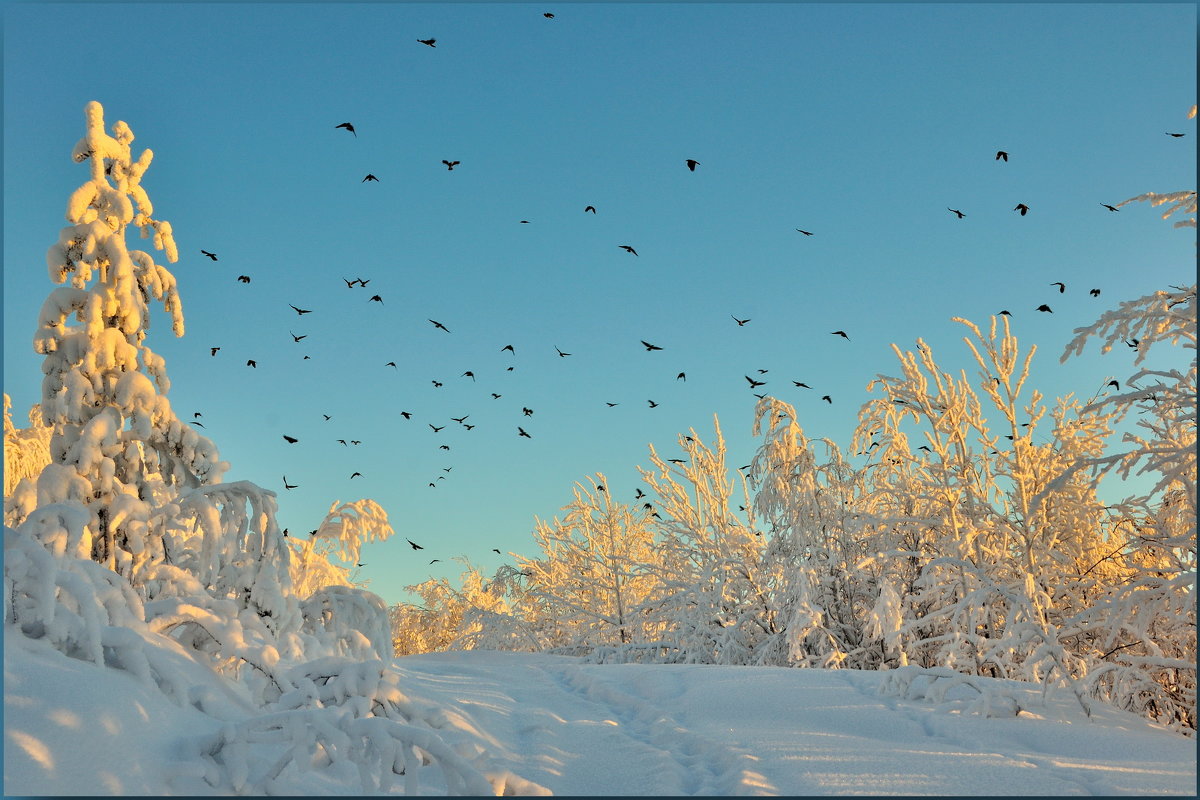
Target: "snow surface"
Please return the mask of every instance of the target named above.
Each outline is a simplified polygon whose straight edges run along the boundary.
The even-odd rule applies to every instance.
[[[879,692],[889,673],[690,665],[592,664],[567,656],[470,651],[409,656],[395,661],[403,686],[415,704],[442,708],[439,734],[460,753],[477,753],[474,764],[491,774],[512,773],[507,791],[520,794],[599,795],[811,795],[844,794],[977,795],[1196,795],[1196,742],[1113,708],[1097,707],[1089,721],[1069,692],[1052,693],[1044,703],[1038,687],[1013,682],[981,681],[1017,697],[1021,710],[1015,717],[989,718],[966,711],[978,692],[959,685],[940,703]],[[207,713],[176,705],[125,672],[67,658],[43,643],[5,631],[5,795],[155,795],[211,793],[186,762],[184,743],[252,713],[233,696]],[[295,794],[345,794],[332,777],[309,772]],[[179,660],[190,681],[211,682],[193,662]],[[442,794],[446,785],[423,777],[422,793]]]

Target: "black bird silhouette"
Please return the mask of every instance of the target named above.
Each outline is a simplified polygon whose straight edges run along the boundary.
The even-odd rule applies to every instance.
[[[755,388],[762,385],[765,385],[765,382],[760,381],[756,381],[748,376],[744,376],[746,380],[750,383],[750,388]]]
[[[997,314],[1000,315],[1012,316],[1010,312],[1007,310],[1002,310]]]
[[[322,415],[326,421],[330,421],[332,416],[323,414]]]
[[[620,404],[619,403],[615,403],[609,402],[606,401],[606,405],[611,408],[616,406]]]
[[[289,490],[294,488],[298,488],[298,485],[289,484],[284,474],[283,479],[285,490]]]
[[[950,208],[947,209],[956,215],[960,219],[965,217],[965,214],[961,211]]]
[[[201,249],[200,251],[204,256],[209,257],[212,261],[217,261],[218,259],[216,254]]]
[[[463,373],[460,377],[470,377],[475,382],[475,376],[472,371],[468,370]]]
[[[693,159],[687,159],[685,162],[690,171],[695,171],[695,167],[700,163]]]
[[[436,39],[433,38],[429,39],[418,39],[417,42],[427,45],[431,47],[435,47]]]
[[[292,308],[300,315],[301,315],[313,312],[310,310],[302,309],[293,305],[289,304],[291,308]]]
[[[522,224],[530,224],[530,221],[528,220],[520,220],[519,223]]]
[[[996,152],[995,160],[1002,160],[1006,162],[1008,161],[1008,152],[1001,150]]]
[[[335,126],[335,129],[343,128],[347,130],[353,134],[356,138],[357,135],[354,127],[350,122],[346,122]]]
[[[464,424],[465,420],[470,417],[468,416],[470,415],[464,415],[464,417],[460,418],[451,418],[453,422],[454,421],[460,424]]]
[[[807,236],[811,236],[814,235],[813,233],[805,230],[799,229],[795,229],[799,232]]]
[[[418,545],[407,538],[406,540],[412,548],[412,549],[417,550],[424,549],[423,546]]]
[[[736,316],[732,315],[731,316],[735,321],[739,327],[743,326],[752,320],[748,318],[746,319],[738,319]]]
[[[287,435],[283,435],[283,438],[289,443],[294,443],[298,442],[298,439]]]
[[[495,399],[499,399],[503,396],[497,393],[490,393],[494,400]]]
[[[461,163],[460,160],[450,161],[443,159],[441,163],[445,164],[450,172],[455,166]]]
[[[829,395],[825,395],[820,398],[830,404],[832,404],[832,401],[830,396]]]
[[[400,412],[401,416],[405,418],[406,420],[411,419],[412,414],[413,413],[405,411],[401,411],[403,412]]]
[[[344,446],[348,446],[347,441],[343,439],[338,439],[337,442],[342,444]]]
[[[571,355],[572,354],[568,353],[562,351],[555,346],[556,351],[560,357],[566,357]]]
[[[849,337],[845,332],[841,330],[836,330],[838,331],[831,332],[831,335],[839,335],[848,340],[849,342]]]
[[[1090,296],[1096,297],[1101,294],[1101,290],[1097,288],[1094,288],[1089,291]]]
[[[436,380],[432,380],[431,382],[435,388],[439,388],[443,386],[443,383]]]
[[[1119,383],[1117,380],[1111,380],[1105,385],[1108,386],[1113,386],[1113,387],[1118,389],[1120,388]]]
[[[371,173],[368,173],[362,180],[361,182],[365,182],[372,181],[379,182],[379,179]]]
[[[795,386],[799,388],[805,388],[812,389],[807,384],[802,382],[792,381]]]
[[[1042,304],[1035,310],[1043,312],[1053,313],[1051,308],[1047,304]]]
[[[376,302],[383,303],[382,299],[380,295],[376,294],[369,298],[369,302],[373,301]]]
[[[399,369],[394,361],[390,361],[385,364],[385,366],[389,366]]]
[[[658,405],[659,404],[652,400],[648,400],[648,403],[650,408],[654,408],[658,406]]]
[[[592,212],[590,213],[596,214],[596,210],[594,206],[589,205],[584,208],[585,213],[588,212]]]
[[[1186,135],[1183,133],[1177,133],[1167,132],[1165,135],[1171,136],[1176,138],[1180,138]]]
[[[507,345],[501,349],[501,352],[508,351],[514,354],[515,356],[515,351],[512,345],[510,344],[511,345]]]
[[[620,245],[619,248],[625,250],[630,253],[636,256],[638,255],[636,251],[633,247],[626,245]]]
[[[686,373],[684,372],[680,372],[677,376],[676,380],[684,380],[686,383]]]
[[[362,444],[361,440],[350,440],[352,445],[356,446]]]
[[[450,332],[443,324],[431,319],[426,320],[430,322],[436,327],[434,328],[440,329],[448,333]]]
[[[251,281],[250,277],[246,275],[241,275],[236,279],[240,282],[245,283],[250,283]]]
[[[523,406],[522,411],[523,415],[528,417],[533,415],[533,410]]]
[[[366,280],[359,278],[355,281],[360,284],[360,286],[364,287],[364,289],[368,282],[369,283],[371,279],[366,279]]]
[[[645,347],[648,352],[656,350],[661,350],[664,348],[649,343],[644,340],[641,340],[641,344]]]
[[[555,15],[554,14],[549,12],[545,12],[542,16],[548,19],[553,19]]]
[[[211,347],[210,350],[210,355],[214,357],[215,357],[216,353],[222,348],[218,347]]]
[[[361,473],[356,471],[350,475],[350,479],[352,479],[356,477],[361,477],[362,475]]]
[[[1025,216],[1030,208],[1024,203],[1019,203],[1013,210],[1019,211],[1021,216]]]
[[[200,427],[205,427],[203,424],[198,421],[193,421],[192,425]]]
[[[350,280],[343,278],[342,279],[346,284],[348,288],[353,288],[353,287],[357,281],[355,280]]]
[[[521,437],[532,438],[524,429],[518,426],[518,435]]]
[[[1111,205],[1104,203],[1100,204],[1111,212],[1119,212],[1120,209]]]
[[[1065,293],[1065,284],[1062,282],[1053,282],[1049,285],[1055,285],[1059,287],[1059,293]]]
[[[293,332],[289,331],[289,335],[290,334],[296,343],[307,337],[307,335],[303,335],[297,336]]]
[[[256,361],[252,359],[251,359],[246,362],[247,366],[254,368],[256,368]]]
[[[439,448],[440,449],[448,451],[451,449],[448,445],[440,445]]]
[[[435,433],[440,432],[440,430],[444,429],[445,426],[440,426],[440,427],[432,425],[433,424],[428,424],[429,426]]]

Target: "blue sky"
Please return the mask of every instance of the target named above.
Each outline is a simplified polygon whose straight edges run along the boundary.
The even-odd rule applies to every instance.
[[[1102,207],[1145,192],[1195,189],[1196,8],[1194,4],[36,4],[7,4],[4,31],[4,382],[19,419],[40,394],[40,359],[31,350],[37,311],[51,287],[43,256],[62,226],[67,197],[88,175],[70,159],[88,100],[102,102],[108,124],[124,119],[155,158],[143,182],[159,216],[174,224],[187,335],[175,340],[166,315],[156,313],[147,343],[167,360],[173,406],[184,419],[196,411],[237,478],[278,490],[281,526],[312,530],[333,501],[372,497],[389,512],[397,538],[364,550],[362,576],[390,603],[429,575],[458,576],[460,554],[490,573],[512,551],[532,555],[531,526],[570,501],[572,484],[602,470],[616,498],[632,500],[649,443],[674,458],[678,432],[708,436],[718,413],[734,467],[751,460],[753,395],[743,376],[767,368],[765,390],[795,404],[806,434],[829,437],[846,447],[870,378],[897,372],[889,345],[928,341],[945,369],[974,371],[954,315],[986,327],[990,315],[1009,308],[1020,342],[1039,346],[1032,385],[1047,395],[1084,394],[1135,371],[1126,352],[1057,362],[1074,329],[1122,301],[1195,279],[1195,237],[1140,203],[1113,214]]]

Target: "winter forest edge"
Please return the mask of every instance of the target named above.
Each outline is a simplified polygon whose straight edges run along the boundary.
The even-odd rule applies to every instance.
[[[166,365],[146,344],[152,302],[170,315],[175,336],[184,335],[182,307],[171,271],[124,241],[131,224],[172,264],[178,257],[170,223],[159,219],[140,182],[154,154],[132,155],[130,126],[118,121],[107,134],[99,102],[85,109],[86,131],[71,155],[91,173],[66,204],[68,221],[46,255],[53,288],[42,305],[33,347],[44,356],[42,395],[25,428],[15,428],[5,395],[5,630],[49,645],[66,656],[125,671],[180,706],[215,710],[223,700],[184,678],[183,662],[211,670],[258,714],[193,743],[203,782],[217,792],[262,793],[286,770],[309,771],[318,751],[364,793],[385,792],[394,780],[416,794],[421,765],[435,768],[451,794],[523,793],[537,788],[451,748],[439,737],[439,712],[409,701],[388,663],[396,655],[460,648],[560,653],[596,661],[892,670],[901,683],[925,671],[1028,681],[1070,693],[1084,709],[1107,702],[1194,737],[1196,726],[1196,286],[1170,286],[1107,311],[1064,346],[1063,361],[1088,347],[1134,347],[1139,368],[1152,348],[1184,348],[1179,369],[1140,369],[1092,399],[1046,399],[1025,383],[1033,350],[1019,348],[1005,315],[981,327],[961,319],[969,367],[951,372],[920,339],[911,351],[893,345],[899,369],[873,380],[850,447],[805,436],[792,406],[767,394],[757,403],[752,433],[762,440],[748,469],[726,464],[722,427],[678,436],[686,460],[672,464],[651,448],[643,498],[626,505],[609,496],[602,473],[578,483],[562,517],[534,524],[537,553],[487,577],[467,562],[458,586],[438,578],[410,588],[422,603],[388,606],[350,579],[362,547],[392,535],[386,512],[370,499],[335,504],[311,536],[289,537],[277,525],[275,493],[247,481],[225,483],[217,446],[172,411]],[[1179,227],[1195,229],[1195,191],[1134,196],[1119,205],[1148,202]],[[1097,497],[1105,475],[1150,477],[1150,491],[1113,504]],[[252,740],[277,742],[281,756],[265,773],[245,764],[244,745]],[[874,453],[866,467],[851,465],[846,453]]]

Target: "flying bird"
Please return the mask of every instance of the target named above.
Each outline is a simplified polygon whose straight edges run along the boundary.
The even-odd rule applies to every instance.
[[[641,344],[646,348],[647,352],[657,350],[661,350],[664,348],[649,343],[644,340],[641,340]]]
[[[1108,386],[1113,386],[1113,387],[1118,389],[1120,388],[1119,383],[1117,380],[1111,380],[1105,385]]]
[[[1051,308],[1047,304],[1042,304],[1035,310],[1042,312],[1053,313]]]
[[[322,415],[326,421],[330,421],[331,420],[331,416],[330,415],[322,414]]]
[[[1024,203],[1019,203],[1013,210],[1019,211],[1021,216],[1025,216],[1030,208]]]
[[[519,437],[532,438],[522,427],[518,426],[518,433]]]
[[[838,335],[844,338],[849,342],[849,337],[845,332],[841,330],[836,330],[838,331],[831,332],[831,335]]]
[[[648,400],[648,403],[650,408],[654,408],[658,406],[659,404],[652,400]]]
[[[814,235],[813,233],[805,230],[800,229],[796,229],[797,231],[802,233],[803,235],[810,236]]]
[[[947,209],[958,216],[958,218],[961,219],[965,217],[965,214],[961,211],[950,208]]]
[[[530,224],[530,221],[528,220],[520,220],[519,223],[522,224]]]
[[[435,47],[436,39],[432,38],[428,39],[418,39],[417,42],[427,45],[431,47]]]
[[[468,370],[463,373],[460,377],[470,377],[475,382],[475,376],[472,371]]]
[[[620,245],[619,248],[625,250],[630,253],[636,256],[638,255],[636,251],[633,247],[626,245]]]
[[[685,163],[690,171],[695,171],[695,167],[700,163],[693,159],[687,159]]]
[[[620,404],[619,403],[615,403],[609,402],[606,401],[606,405],[611,408],[616,406]]]
[[[373,301],[382,304],[384,304],[380,295],[376,294],[369,298],[369,302]]]
[[[283,435],[283,438],[289,443],[294,443],[298,442],[298,439],[287,435]]]
[[[298,485],[289,484],[284,474],[283,479],[285,490],[289,490],[294,488],[298,488]]]
[[[362,180],[361,182],[365,182],[372,181],[379,182],[379,179],[369,172]]]
[[[251,281],[250,277],[246,275],[241,275],[236,279],[240,282],[249,284]]]
[[[256,368],[256,361],[252,359],[251,359],[246,362],[247,366],[254,368]]]
[[[829,395],[825,395],[820,398],[830,404],[832,404],[832,401],[830,396]]]
[[[424,549],[423,546],[418,545],[407,538],[406,540],[408,543],[412,548],[412,549],[417,550]]]
[[[400,412],[401,416],[405,418],[406,420],[411,419],[412,414],[413,413],[405,411],[401,411],[403,412]]]
[[[448,171],[452,171],[455,166],[461,163],[460,160],[450,161],[443,159],[441,163],[446,164]]]
[[[217,261],[218,259],[216,254],[201,249],[200,252],[205,256],[209,258],[214,261]]]
[[[335,126],[335,129],[343,128],[347,130],[353,134],[356,138],[357,135],[354,127],[350,122],[346,122]]]
[[[1012,316],[1010,312],[1007,310],[1002,310],[997,314],[1000,315]]]
[[[596,210],[594,206],[589,205],[584,208],[585,213],[588,212],[592,212],[590,213],[596,214]]]
[[[765,385],[765,382],[761,381],[756,381],[748,376],[744,376],[746,380],[750,383],[750,387],[755,388],[762,385]]]
[[[293,305],[289,304],[291,308],[292,308],[300,315],[301,315],[313,312],[310,310],[302,309]]]
[[[289,333],[292,337],[295,342],[298,342],[307,337],[307,335],[303,335],[297,336],[293,332],[289,331]]]
[[[465,414],[463,418],[450,418],[454,421],[460,424],[465,424],[465,420],[470,416]]]
[[[555,15],[553,13],[549,12],[545,12],[542,16],[548,19],[553,19]]]
[[[450,332],[443,324],[431,319],[426,320],[430,322],[436,327],[434,328],[440,329],[448,333]]]
[[[347,441],[343,439],[338,439],[336,441],[344,446],[348,446]]]
[[[1100,204],[1111,212],[1119,212],[1120,209],[1111,205],[1104,203]]]
[[[512,345],[510,344],[511,345],[507,345],[501,349],[501,352],[508,351],[514,354],[515,356],[515,351]]]
[[[566,357],[571,355],[572,354],[568,353],[562,351],[555,346],[556,351],[560,357]]]
[[[686,376],[685,372],[680,372],[677,376],[676,380],[684,380],[686,383]]]
[[[222,348],[218,347],[211,347],[210,350],[210,355],[214,357],[215,357],[216,353]]]
[[[499,399],[503,396],[497,393],[490,393],[494,400],[495,399]]]
[[[432,380],[431,382],[435,388],[441,388],[443,385],[443,383],[436,380]]]
[[[1171,136],[1176,138],[1180,138],[1186,135],[1183,133],[1177,133],[1167,132],[1165,135]]]
[[[735,321],[740,328],[752,320],[748,318],[746,319],[739,319],[735,316],[731,315],[731,316]]]
[[[533,410],[523,406],[522,411],[523,415],[528,417],[533,415]]]
[[[1002,160],[1006,162],[1008,161],[1008,152],[1001,150],[996,152],[995,160]]]
[[[806,388],[811,389],[811,387],[805,383],[802,382],[792,381],[795,386],[799,388]]]
[[[346,284],[348,288],[353,288],[353,287],[357,281],[355,280],[350,280],[343,278],[342,279]]]
[[[1097,288],[1094,288],[1089,291],[1090,296],[1097,297],[1101,294],[1101,290]]]
[[[356,446],[362,444],[361,440],[350,440],[351,444]]]
[[[394,361],[390,361],[385,364],[385,366],[389,366],[399,369]]]
[[[1055,285],[1059,287],[1059,293],[1065,293],[1065,284],[1062,282],[1053,282],[1049,285]]]
[[[352,479],[356,477],[361,477],[362,475],[361,473],[356,471],[350,475],[350,479]]]

